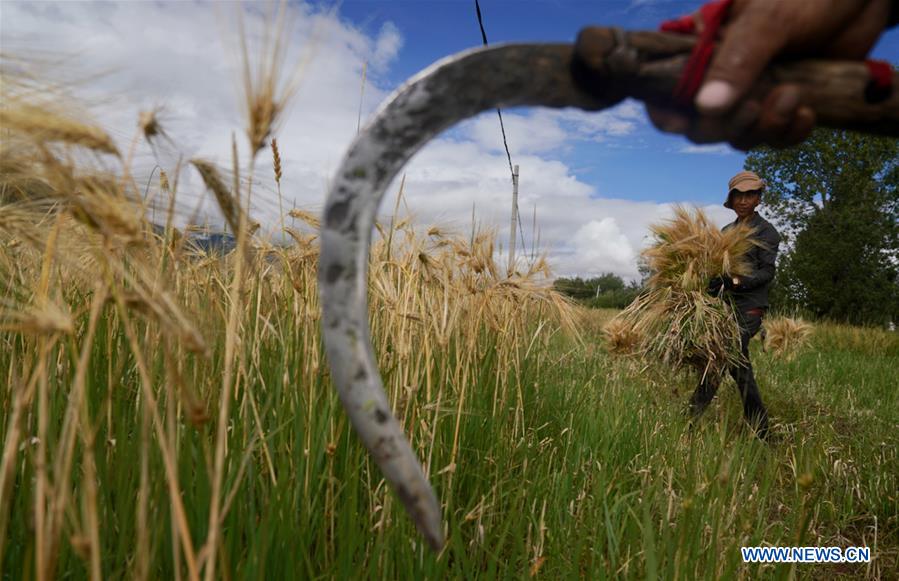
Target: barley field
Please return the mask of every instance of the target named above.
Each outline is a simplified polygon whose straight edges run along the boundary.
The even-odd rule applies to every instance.
[[[266,171],[280,187],[281,170],[265,159],[272,115],[259,115],[248,130],[253,158],[222,168],[202,160],[190,161],[236,236],[233,248],[201,248],[177,222],[178,170],[138,185],[129,159],[101,129],[35,95],[25,82],[4,95],[0,196],[0,423],[4,432],[0,473],[0,567],[3,579],[581,578],[748,579],[893,578],[899,568],[899,342],[895,333],[818,322],[805,346],[787,358],[753,345],[758,380],[774,423],[774,441],[762,444],[744,425],[737,391],[726,381],[715,404],[693,430],[682,413],[696,377],[608,354],[601,329],[616,312],[580,309],[552,291],[548,264],[537,257],[510,276],[496,263],[495,240],[490,231],[452,232],[395,215],[378,226],[369,266],[370,321],[374,343],[391,403],[441,500],[448,543],[439,554],[427,547],[353,434],[332,387],[322,345],[316,275],[318,222],[314,212],[294,211],[277,226],[290,238],[283,242],[249,216],[254,179]],[[858,565],[743,565],[739,548],[747,545],[868,546],[874,559]],[[156,140],[160,129],[149,116],[134,139]],[[165,225],[148,223],[150,206],[166,217]]]
[[[44,254],[5,242],[0,414],[4,429],[2,526],[4,578],[198,578],[214,553],[221,578],[517,578],[529,576],[604,578],[894,578],[899,557],[899,405],[896,388],[899,342],[893,333],[817,324],[809,346],[789,361],[756,351],[757,374],[775,423],[776,442],[756,442],[742,421],[736,389],[725,383],[716,404],[692,433],[681,414],[694,379],[609,356],[601,346],[600,327],[614,312],[580,311],[551,294],[536,273],[509,280],[496,274],[486,234],[468,240],[393,228],[372,253],[371,322],[391,400],[443,503],[448,543],[439,555],[428,550],[352,434],[329,383],[318,326],[314,241],[218,256],[172,250],[172,235],[144,240],[160,263],[128,260],[99,245],[83,266],[61,261],[63,239],[78,228],[60,216],[47,218]],[[743,566],[740,545],[870,546],[875,559],[868,565]]]

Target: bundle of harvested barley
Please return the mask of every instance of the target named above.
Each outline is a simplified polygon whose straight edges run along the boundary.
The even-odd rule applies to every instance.
[[[652,288],[669,287],[684,291],[704,291],[710,279],[723,275],[732,276],[749,274],[748,266],[742,259],[754,244],[749,237],[753,228],[742,224],[723,231],[718,229],[708,218],[703,211],[697,208],[693,213],[680,205],[674,209],[674,218],[650,226],[655,241],[642,253],[652,273],[648,284]]]
[[[703,373],[720,373],[729,365],[738,361],[740,356],[739,331],[733,310],[719,297],[709,295],[706,290],[710,279],[721,276],[748,275],[748,267],[743,258],[752,245],[751,227],[740,225],[721,232],[700,209],[691,211],[677,206],[672,219],[650,227],[655,240],[643,254],[652,273],[648,283],[648,289],[607,325],[605,333],[609,350],[614,353],[622,353],[631,342],[633,352],[651,361],[676,368],[692,367]]]
[[[602,335],[608,350],[612,353],[622,355],[633,354],[643,339],[631,323],[620,317],[616,317],[606,323],[602,328]]]
[[[778,317],[765,322],[765,332],[764,344],[765,350],[776,356],[790,360],[794,358],[801,348],[805,346],[813,330],[812,324],[800,319],[784,317]]]

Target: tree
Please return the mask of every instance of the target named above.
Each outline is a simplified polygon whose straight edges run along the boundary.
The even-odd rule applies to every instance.
[[[595,288],[595,295],[614,292],[623,290],[625,288],[625,284],[622,278],[612,273],[604,273],[603,275],[589,280],[588,283]]]
[[[568,278],[559,278],[555,280],[554,285],[555,289],[576,299],[589,299],[597,297],[601,294],[619,291],[625,289],[625,284],[622,278],[612,273],[605,273],[597,277],[586,279],[580,277]]]
[[[586,299],[592,297],[595,293],[595,288],[591,288],[584,279],[578,276],[573,278],[562,277],[555,279],[553,286],[556,291],[576,299]]]
[[[553,284],[556,290],[592,307],[613,308],[624,308],[635,298],[641,289],[641,284],[634,282],[626,285],[622,278],[612,273],[605,273],[599,276],[587,279],[583,279],[579,277],[569,278],[557,278]]]
[[[785,238],[773,295],[783,306],[803,308],[815,315],[855,323],[881,323],[899,318],[899,155],[897,140],[867,136],[849,132],[819,129],[802,145],[786,150],[760,149],[749,154],[744,167],[759,174],[769,184],[764,201]]]

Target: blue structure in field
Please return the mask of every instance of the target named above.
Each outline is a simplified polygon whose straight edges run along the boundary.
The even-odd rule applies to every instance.
[[[211,232],[207,234],[197,234],[189,235],[189,243],[193,244],[196,248],[204,252],[211,254],[215,253],[220,254],[225,254],[233,250],[236,246],[236,242],[235,238],[232,234],[224,232]]]
[[[187,243],[200,251],[211,254],[225,254],[235,249],[236,245],[236,240],[233,234],[222,231],[217,232],[208,230],[205,232],[187,232],[183,234],[187,237]],[[160,236],[164,236],[165,232],[165,226],[157,224],[152,224],[153,232]]]

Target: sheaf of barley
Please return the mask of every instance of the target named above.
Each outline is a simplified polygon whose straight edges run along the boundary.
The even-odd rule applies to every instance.
[[[764,346],[766,351],[777,357],[792,360],[807,344],[813,331],[813,325],[801,319],[786,317],[776,317],[764,322],[765,331]]]
[[[674,218],[651,226],[653,240],[643,254],[651,272],[647,290],[610,322],[606,334],[608,349],[614,353],[630,352],[637,353],[651,362],[677,369],[686,367],[696,369],[702,373],[719,373],[740,360],[739,328],[732,307],[721,298],[710,296],[705,289],[713,277],[746,275],[749,269],[743,257],[752,245],[751,228],[740,225],[721,232],[699,208],[692,211],[679,206],[674,209]]]

